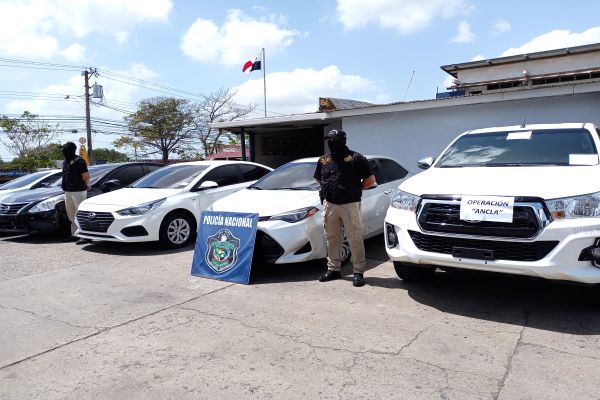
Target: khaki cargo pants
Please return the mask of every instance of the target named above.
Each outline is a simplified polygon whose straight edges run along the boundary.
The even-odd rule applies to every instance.
[[[342,245],[344,238],[344,233],[349,244],[354,273],[364,273],[366,266],[365,249],[362,235],[363,233],[363,228],[361,212],[361,203],[357,202],[339,205],[324,201],[324,228],[327,245],[328,259],[327,268],[334,271],[340,271],[341,267],[342,249]]]
[[[77,228],[75,222],[75,216],[81,202],[85,200],[87,196],[87,191],[80,191],[76,192],[65,192],[65,205],[68,218],[71,223],[71,234],[74,235]]]

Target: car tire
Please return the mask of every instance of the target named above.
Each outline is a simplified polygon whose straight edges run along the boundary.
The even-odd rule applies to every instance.
[[[187,245],[193,238],[195,230],[194,224],[191,217],[183,213],[176,212],[167,215],[162,221],[159,233],[159,239],[162,245],[168,248],[178,248]]]
[[[404,281],[408,283],[417,283],[426,282],[430,281],[433,277],[435,272],[435,267],[427,266],[423,266],[409,263],[397,262],[393,262],[394,268],[398,277]]]

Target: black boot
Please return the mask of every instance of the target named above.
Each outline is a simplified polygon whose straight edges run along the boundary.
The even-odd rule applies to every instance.
[[[340,279],[341,275],[339,271],[335,271],[331,270],[328,269],[325,274],[324,274],[319,277],[319,281],[322,282],[327,282],[333,280]]]
[[[365,285],[365,281],[364,277],[362,273],[354,273],[353,284],[353,286],[357,287],[361,287]]]

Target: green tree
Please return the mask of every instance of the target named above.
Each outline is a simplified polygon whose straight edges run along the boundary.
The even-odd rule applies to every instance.
[[[3,132],[0,136],[0,140],[8,150],[18,158],[28,158],[33,159],[38,156],[51,141],[57,136],[60,131],[59,124],[51,125],[39,119],[39,116],[28,111],[24,111],[22,115],[18,118],[10,118],[3,115],[0,119],[0,128]]]
[[[117,148],[137,145],[139,149],[147,154],[160,154],[164,163],[168,163],[169,155],[179,150],[191,148],[194,139],[190,124],[193,120],[190,106],[187,100],[168,97],[156,97],[140,101],[137,111],[125,117],[130,132],[129,139],[118,139],[113,143]]]
[[[116,162],[120,162],[129,161],[129,157],[124,153],[115,150],[115,149],[100,148],[96,148],[92,151],[94,151],[94,160],[104,160],[110,163]]]
[[[202,145],[205,158],[215,153],[219,152],[219,145],[228,143],[233,144],[239,143],[237,136],[221,130],[212,128],[209,123],[232,121],[246,116],[251,113],[256,109],[256,105],[250,105],[246,106],[235,103],[233,99],[238,92],[221,88],[220,89],[207,95],[202,96],[202,100],[193,107],[193,118],[194,134],[200,141]]]

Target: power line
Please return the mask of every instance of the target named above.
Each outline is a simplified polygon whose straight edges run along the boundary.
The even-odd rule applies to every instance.
[[[204,98],[202,94],[176,88],[159,83],[149,81],[106,69],[97,68],[97,72],[101,74],[106,79],[141,88],[193,101]],[[78,72],[85,67],[73,65],[12,59],[4,58],[0,58],[0,66],[22,68],[46,69],[53,70],[58,70]],[[287,114],[268,110],[268,114],[282,116]],[[262,108],[256,107],[255,111],[266,111]],[[113,111],[129,113],[122,109]]]

